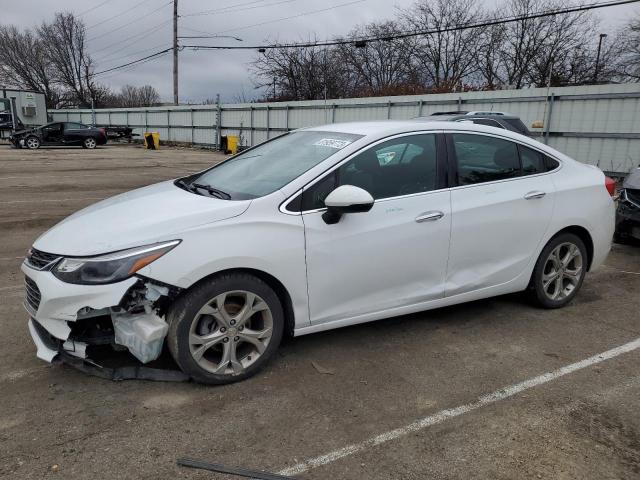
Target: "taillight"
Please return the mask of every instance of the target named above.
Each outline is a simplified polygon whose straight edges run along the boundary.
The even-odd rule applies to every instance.
[[[103,136],[106,136],[106,130],[105,128],[101,128],[99,129]]]
[[[605,177],[605,186],[609,194],[613,197],[615,196],[616,188],[616,182],[612,179],[606,176]]]

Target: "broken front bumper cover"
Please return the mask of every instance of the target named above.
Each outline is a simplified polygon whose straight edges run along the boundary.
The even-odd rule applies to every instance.
[[[63,341],[53,336],[41,325],[31,317],[29,321],[29,331],[36,346],[38,358],[54,363],[59,362],[70,366],[85,373],[109,380],[117,381],[133,379],[156,381],[181,382],[188,381],[189,377],[181,371],[173,369],[149,367],[142,365],[136,360],[132,360],[127,364],[121,364],[117,366],[103,364],[85,357],[86,344],[77,345],[81,342]]]
[[[21,268],[26,277],[25,281],[26,295],[24,305],[30,317],[29,330],[37,349],[37,357],[48,362],[60,361],[101,377],[117,380],[134,378],[151,380],[182,381],[188,378],[177,370],[172,361],[168,368],[155,368],[155,365],[162,365],[163,361],[156,361],[162,354],[164,340],[168,327],[163,319],[156,314],[155,307],[159,301],[167,301],[169,292],[172,287],[160,285],[148,279],[135,277],[117,283],[102,285],[77,285],[60,281],[49,271],[36,269],[25,263]]]

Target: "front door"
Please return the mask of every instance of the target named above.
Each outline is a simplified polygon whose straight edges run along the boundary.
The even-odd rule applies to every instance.
[[[346,162],[303,191],[302,206],[305,229],[309,303],[311,323],[316,324],[360,317],[365,320],[381,317],[392,308],[407,306],[442,297],[448,255],[450,226],[450,192],[444,185],[439,160],[444,160],[444,136],[431,133],[404,135],[377,144]],[[322,218],[325,197],[339,185],[355,185],[368,191],[376,200],[370,212],[345,214],[338,223],[329,225]]]
[[[449,149],[453,154],[453,160],[457,167],[457,187],[451,189],[452,218],[450,258],[446,286],[446,296],[450,296],[505,284],[522,275],[537,250],[549,224],[553,210],[555,190],[551,175],[543,175],[546,171],[544,154],[502,138],[480,134],[462,133],[451,133],[449,139]]]
[[[43,133],[43,143],[58,143],[62,142],[63,138],[63,123],[55,123],[44,126],[42,131]]]

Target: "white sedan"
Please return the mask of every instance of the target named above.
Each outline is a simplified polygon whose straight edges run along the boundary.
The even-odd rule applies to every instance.
[[[37,239],[23,265],[29,326],[39,357],[47,361],[74,356],[89,362],[97,349],[127,350],[144,364],[157,358],[165,344],[184,373],[199,383],[225,383],[244,379],[256,373],[272,357],[285,333],[296,336],[526,290],[537,304],[546,308],[563,307],[576,296],[588,271],[600,266],[609,252],[614,228],[614,183],[595,167],[584,165],[534,140],[509,131],[465,123],[381,122],[335,124],[298,130],[267,141],[203,172],[118,195],[75,213]]]

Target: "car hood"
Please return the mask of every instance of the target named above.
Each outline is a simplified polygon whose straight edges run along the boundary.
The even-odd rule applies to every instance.
[[[77,212],[56,225],[38,238],[33,245],[36,249],[50,253],[72,256],[90,256],[157,242],[166,240],[179,239],[181,232],[194,227],[219,221],[240,215],[247,209],[252,201],[228,201],[199,195],[188,192],[174,185],[173,181],[167,181],[118,195],[92,205]]]
[[[640,167],[631,172],[626,178],[623,183],[623,188],[636,189],[640,189]]]

